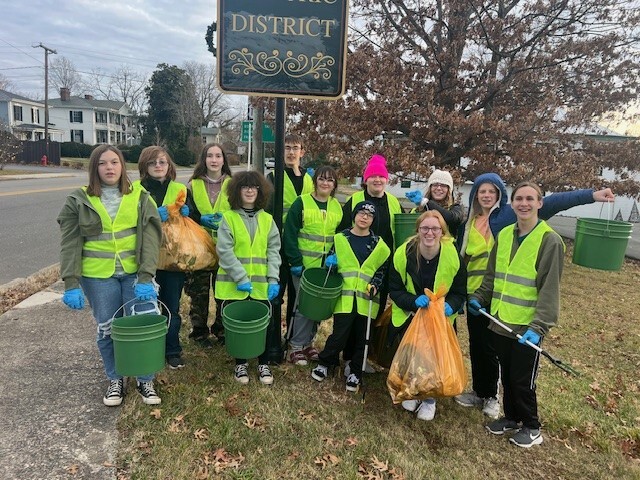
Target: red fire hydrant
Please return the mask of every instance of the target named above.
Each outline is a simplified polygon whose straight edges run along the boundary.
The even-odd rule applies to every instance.
[[[48,160],[46,155],[43,155],[41,158],[41,165],[43,166],[47,166],[47,164]]]

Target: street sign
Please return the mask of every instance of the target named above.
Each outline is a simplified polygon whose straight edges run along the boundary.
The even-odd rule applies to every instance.
[[[248,142],[251,136],[252,131],[253,123],[252,121],[242,121],[241,136],[241,141],[244,142]]]
[[[225,92],[264,96],[339,99],[345,92],[348,13],[348,0],[217,0],[217,78],[219,88]]]
[[[253,121],[242,121],[241,138],[241,142],[248,142],[253,135]],[[263,143],[275,143],[275,136],[272,128],[268,125],[263,123],[263,130],[262,128],[263,136]]]

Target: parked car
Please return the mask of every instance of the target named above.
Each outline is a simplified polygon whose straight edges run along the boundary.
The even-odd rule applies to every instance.
[[[271,157],[267,158],[265,158],[265,167],[268,168],[273,169],[275,166],[275,158]]]

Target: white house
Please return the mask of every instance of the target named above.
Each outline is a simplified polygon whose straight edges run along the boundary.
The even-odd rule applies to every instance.
[[[83,97],[71,96],[69,90],[65,88],[60,88],[60,98],[49,100],[50,114],[49,112],[50,123],[63,132],[62,141],[70,141],[92,145],[99,144],[109,144],[114,145],[135,143],[135,128],[133,120],[133,113],[125,102],[108,100],[96,100],[90,94]]]
[[[13,135],[21,140],[32,141],[43,140],[45,135],[45,126],[44,103],[27,98],[4,90],[0,90],[0,122],[6,124]],[[55,141],[62,141],[63,132],[58,129],[53,128],[49,128],[49,139]]]
[[[213,143],[220,143],[220,132],[219,128],[215,127],[201,127],[200,130],[201,137],[204,144]]]

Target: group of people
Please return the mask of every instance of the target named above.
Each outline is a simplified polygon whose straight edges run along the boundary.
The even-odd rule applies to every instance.
[[[405,194],[419,212],[414,235],[402,242],[395,241],[394,216],[404,211],[398,199],[386,191],[389,175],[383,156],[372,155],[363,172],[363,188],[341,205],[335,197],[339,179],[333,167],[323,166],[310,173],[300,168],[305,146],[300,135],[286,135],[282,235],[271,214],[273,176],[250,171],[233,174],[221,145],[206,144],[187,186],[176,182],[176,167],[163,147],[145,147],[139,158],[140,182],[129,182],[121,151],[105,144],[93,150],[89,164],[89,185],[70,193],[58,219],[62,233],[61,274],[65,284],[64,303],[72,308],[83,308],[86,294],[98,326],[97,342],[110,383],[102,402],[109,406],[120,405],[124,396],[124,380],[116,371],[110,325],[126,303],[159,300],[171,317],[166,343],[166,361],[170,368],[184,367],[179,338],[181,323],[179,306],[183,288],[191,298],[191,339],[206,347],[211,346],[211,335],[224,344],[221,310],[227,303],[249,299],[265,303],[280,301],[287,290],[287,361],[300,366],[317,361],[310,374],[315,381],[323,381],[340,362],[340,354],[346,366],[346,390],[357,391],[366,365],[365,351],[367,323],[383,313],[389,296],[393,305],[388,338],[402,336],[419,308],[431,308],[423,289],[445,291],[444,315],[453,323],[466,304],[473,389],[454,398],[461,406],[479,406],[492,420],[486,428],[497,435],[516,430],[510,441],[525,448],[542,442],[535,389],[539,353],[523,344],[524,339],[538,345],[557,321],[564,246],[559,236],[543,221],[572,206],[615,199],[610,189],[557,193],[544,198],[538,186],[527,181],[514,187],[509,205],[506,186],[498,175],[490,173],[477,177],[470,193],[468,215],[455,200],[453,178],[448,171],[435,170],[428,180],[425,193],[418,190]],[[156,269],[162,238],[162,222],[168,220],[167,206],[175,202],[180,191],[187,195],[179,214],[192,218],[213,237],[219,261],[216,269],[185,273]],[[314,343],[318,324],[298,311],[296,302],[304,269],[320,267],[336,270],[343,278],[342,291],[334,310],[333,330],[320,352]],[[424,421],[435,418],[436,399],[402,401],[402,406]],[[146,404],[160,403],[151,375],[137,378],[137,389]],[[274,380],[266,350],[258,359],[257,371],[260,382],[269,386]],[[233,375],[241,385],[249,382],[248,359],[237,358]],[[521,342],[488,319],[487,311],[523,337]],[[208,326],[211,287],[217,304],[213,324]],[[502,379],[504,416],[500,417],[497,380]],[[271,319],[272,327],[280,329],[280,319]]]

